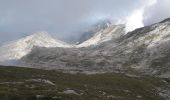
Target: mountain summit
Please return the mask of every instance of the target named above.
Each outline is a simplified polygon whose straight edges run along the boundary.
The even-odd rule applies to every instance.
[[[93,36],[87,40],[82,43],[77,46],[79,47],[86,47],[96,45],[98,45],[102,43],[110,40],[115,39],[119,37],[120,37],[120,36],[125,34],[125,26],[123,25],[112,25],[111,23],[107,23],[103,25],[101,29],[101,26],[97,26],[100,27],[100,30],[97,31],[94,35],[95,36]]]
[[[46,32],[36,32],[38,33],[34,33],[34,34],[18,40],[7,43],[4,44],[0,46],[0,53],[1,57],[0,61],[10,60],[15,59],[19,59],[29,53],[34,46],[43,47],[61,47],[65,48],[70,47],[72,46],[68,44],[59,40],[54,39]]]

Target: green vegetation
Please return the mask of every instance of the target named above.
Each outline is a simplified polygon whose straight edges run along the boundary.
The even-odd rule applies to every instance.
[[[49,70],[50,71],[44,70],[27,68],[13,67],[0,67],[0,100],[163,100],[158,94],[158,93],[155,88],[161,84],[159,80],[160,79],[150,78],[131,78],[126,76],[122,74],[109,73],[101,74],[86,75],[84,74],[71,74],[65,73]],[[69,91],[73,91],[71,93],[67,92]]]

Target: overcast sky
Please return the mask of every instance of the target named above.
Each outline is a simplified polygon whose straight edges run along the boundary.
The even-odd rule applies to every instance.
[[[159,21],[165,18],[170,17],[170,11],[169,13],[170,5],[170,0],[0,0],[0,43],[7,41],[14,40],[21,37],[34,33],[34,32],[45,31],[49,32],[52,35],[59,38],[64,38],[73,35],[78,34],[77,31],[84,29],[90,25],[101,19],[109,18],[115,21],[115,23],[125,23],[127,27],[126,26],[126,31],[131,31],[136,28],[151,24]]]

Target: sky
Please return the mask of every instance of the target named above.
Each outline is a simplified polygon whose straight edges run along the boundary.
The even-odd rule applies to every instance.
[[[126,24],[126,31],[128,32],[140,27],[158,22],[168,17],[170,17],[170,13],[168,9],[170,9],[170,0],[0,0],[0,43],[17,39],[25,36],[30,35],[36,32],[45,31],[51,34],[51,35],[60,39],[66,38],[70,36],[75,36],[79,34],[79,31],[87,29],[91,25],[102,19],[111,19],[116,24]]]

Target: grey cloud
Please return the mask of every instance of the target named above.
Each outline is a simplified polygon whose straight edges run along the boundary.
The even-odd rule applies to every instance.
[[[157,0],[157,3],[153,5],[152,6],[145,9],[144,16],[144,23],[145,25],[149,25],[163,20],[166,18],[169,18],[170,16],[170,10],[169,12],[170,8],[170,0]]]
[[[20,35],[23,34],[27,34],[39,31],[47,31],[54,34],[52,34],[52,35],[60,38],[75,34],[74,32],[78,30],[78,29],[82,29],[101,17],[105,17],[109,16],[116,19],[126,16],[137,6],[139,0],[0,0],[0,42],[3,41],[10,39],[8,38],[14,39],[22,36]]]

